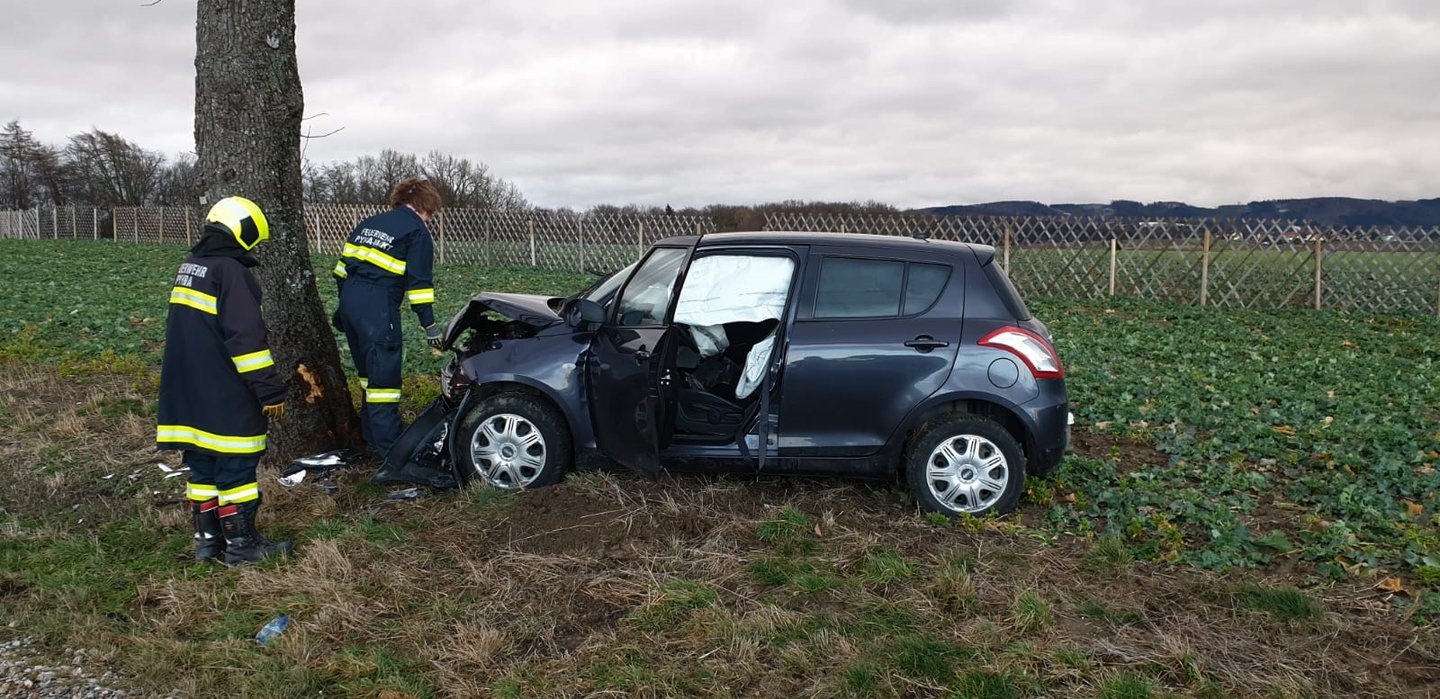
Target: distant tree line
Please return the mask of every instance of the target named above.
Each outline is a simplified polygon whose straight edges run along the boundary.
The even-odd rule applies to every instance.
[[[27,209],[38,206],[198,206],[203,192],[193,155],[186,154],[171,159],[110,132],[97,129],[71,136],[63,146],[41,143],[15,119],[0,129],[0,210]],[[310,203],[385,204],[392,183],[416,174],[426,175],[439,189],[446,206],[522,213],[534,209],[514,183],[494,175],[486,164],[433,151],[423,157],[388,149],[350,161],[319,164],[307,161],[302,164],[303,199]],[[769,213],[862,214],[895,214],[896,207],[877,202],[813,202],[787,200],[755,205],[716,204],[685,208],[599,205],[575,214],[704,216],[713,220],[718,231],[761,230]]]
[[[831,202],[786,200],[776,202],[753,205],[714,204],[701,207],[688,207],[674,210],[671,206],[655,207],[601,205],[590,208],[589,213],[604,215],[671,215],[707,217],[713,221],[718,232],[763,230],[768,214],[799,213],[840,215],[859,214],[895,214],[901,212],[896,207],[875,201],[857,202]]]
[[[437,186],[446,207],[486,209],[509,212],[527,211],[531,208],[525,197],[513,183],[493,175],[487,165],[435,151],[421,158],[414,155],[386,149],[377,156],[362,156],[353,161],[317,165],[307,161],[302,167],[305,202],[361,204],[385,204],[391,186],[402,179],[419,174],[427,177]]]
[[[198,202],[194,158],[180,158],[171,163],[160,153],[144,149],[116,134],[97,129],[71,136],[63,147],[41,143],[15,119],[0,129],[0,209],[23,209],[38,206],[86,205],[103,206],[177,205]]]
[[[97,129],[71,136],[63,146],[41,143],[15,119],[0,129],[0,210],[26,209],[38,206],[198,206],[203,192],[193,155],[185,154],[173,160],[110,132]],[[422,173],[438,186],[447,206],[512,211],[528,210],[529,204],[515,184],[492,175],[487,165],[433,151],[423,158],[386,149],[377,156],[362,156],[351,162],[302,165],[303,195],[306,202],[385,204],[391,185],[403,178]]]

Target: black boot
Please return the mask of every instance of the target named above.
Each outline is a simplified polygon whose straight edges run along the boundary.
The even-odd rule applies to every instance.
[[[220,517],[225,539],[224,563],[231,566],[257,562],[274,556],[291,554],[293,548],[290,542],[275,542],[266,538],[255,529],[255,518],[259,508],[259,500],[255,500],[235,505],[226,505],[219,508]]]
[[[226,551],[226,543],[218,511],[219,509],[218,499],[213,498],[204,502],[190,500],[195,530],[194,539],[196,543],[195,558],[196,562],[203,562],[218,558]]]

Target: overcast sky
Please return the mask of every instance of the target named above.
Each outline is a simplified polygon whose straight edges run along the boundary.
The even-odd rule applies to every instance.
[[[307,142],[307,159],[320,164],[393,149],[421,154],[434,149],[484,163],[540,206],[745,204],[787,199],[883,201],[903,208],[1026,198],[1047,203],[1178,200],[1207,205],[1286,197],[1341,196],[1405,199],[1440,197],[1440,3],[1435,0],[705,0],[407,0],[297,0],[298,50],[307,113],[314,132],[344,131]],[[60,145],[73,134],[98,127],[170,155],[193,150],[194,2],[174,0],[143,8],[140,0],[7,0],[0,51],[0,121],[16,119],[45,143]]]

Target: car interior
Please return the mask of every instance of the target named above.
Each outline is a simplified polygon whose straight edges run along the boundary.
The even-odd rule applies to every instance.
[[[771,363],[779,327],[788,301],[795,264],[789,256],[717,255],[696,258],[689,269],[675,312],[673,327],[678,331],[674,365],[678,380],[674,436],[695,441],[727,442],[735,438],[743,426],[749,423],[759,408],[764,378]]]

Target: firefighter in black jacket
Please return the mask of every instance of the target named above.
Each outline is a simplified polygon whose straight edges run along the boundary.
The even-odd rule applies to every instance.
[[[407,299],[432,347],[439,347],[442,333],[434,318],[433,241],[425,223],[441,208],[440,194],[426,177],[413,177],[395,184],[389,195],[390,210],[365,219],[350,233],[334,271],[340,304],[334,318],[335,326],[345,334],[364,394],[361,413],[364,438],[383,461],[403,429],[398,406],[402,393],[402,334],[399,307]],[[406,466],[403,457],[394,468],[386,460],[371,480],[375,483],[414,482],[439,488],[454,487],[454,477],[439,471]]]
[[[252,562],[292,551],[289,542],[272,542],[255,531],[255,517],[261,501],[255,469],[266,446],[267,419],[283,418],[286,389],[274,365],[261,312],[261,288],[249,269],[258,263],[248,253],[269,236],[267,220],[256,204],[242,197],[227,197],[211,208],[200,239],[179,269],[170,297],[159,395],[157,448],[182,450],[190,473],[188,495],[194,519],[197,561],[222,557],[227,566]]]

